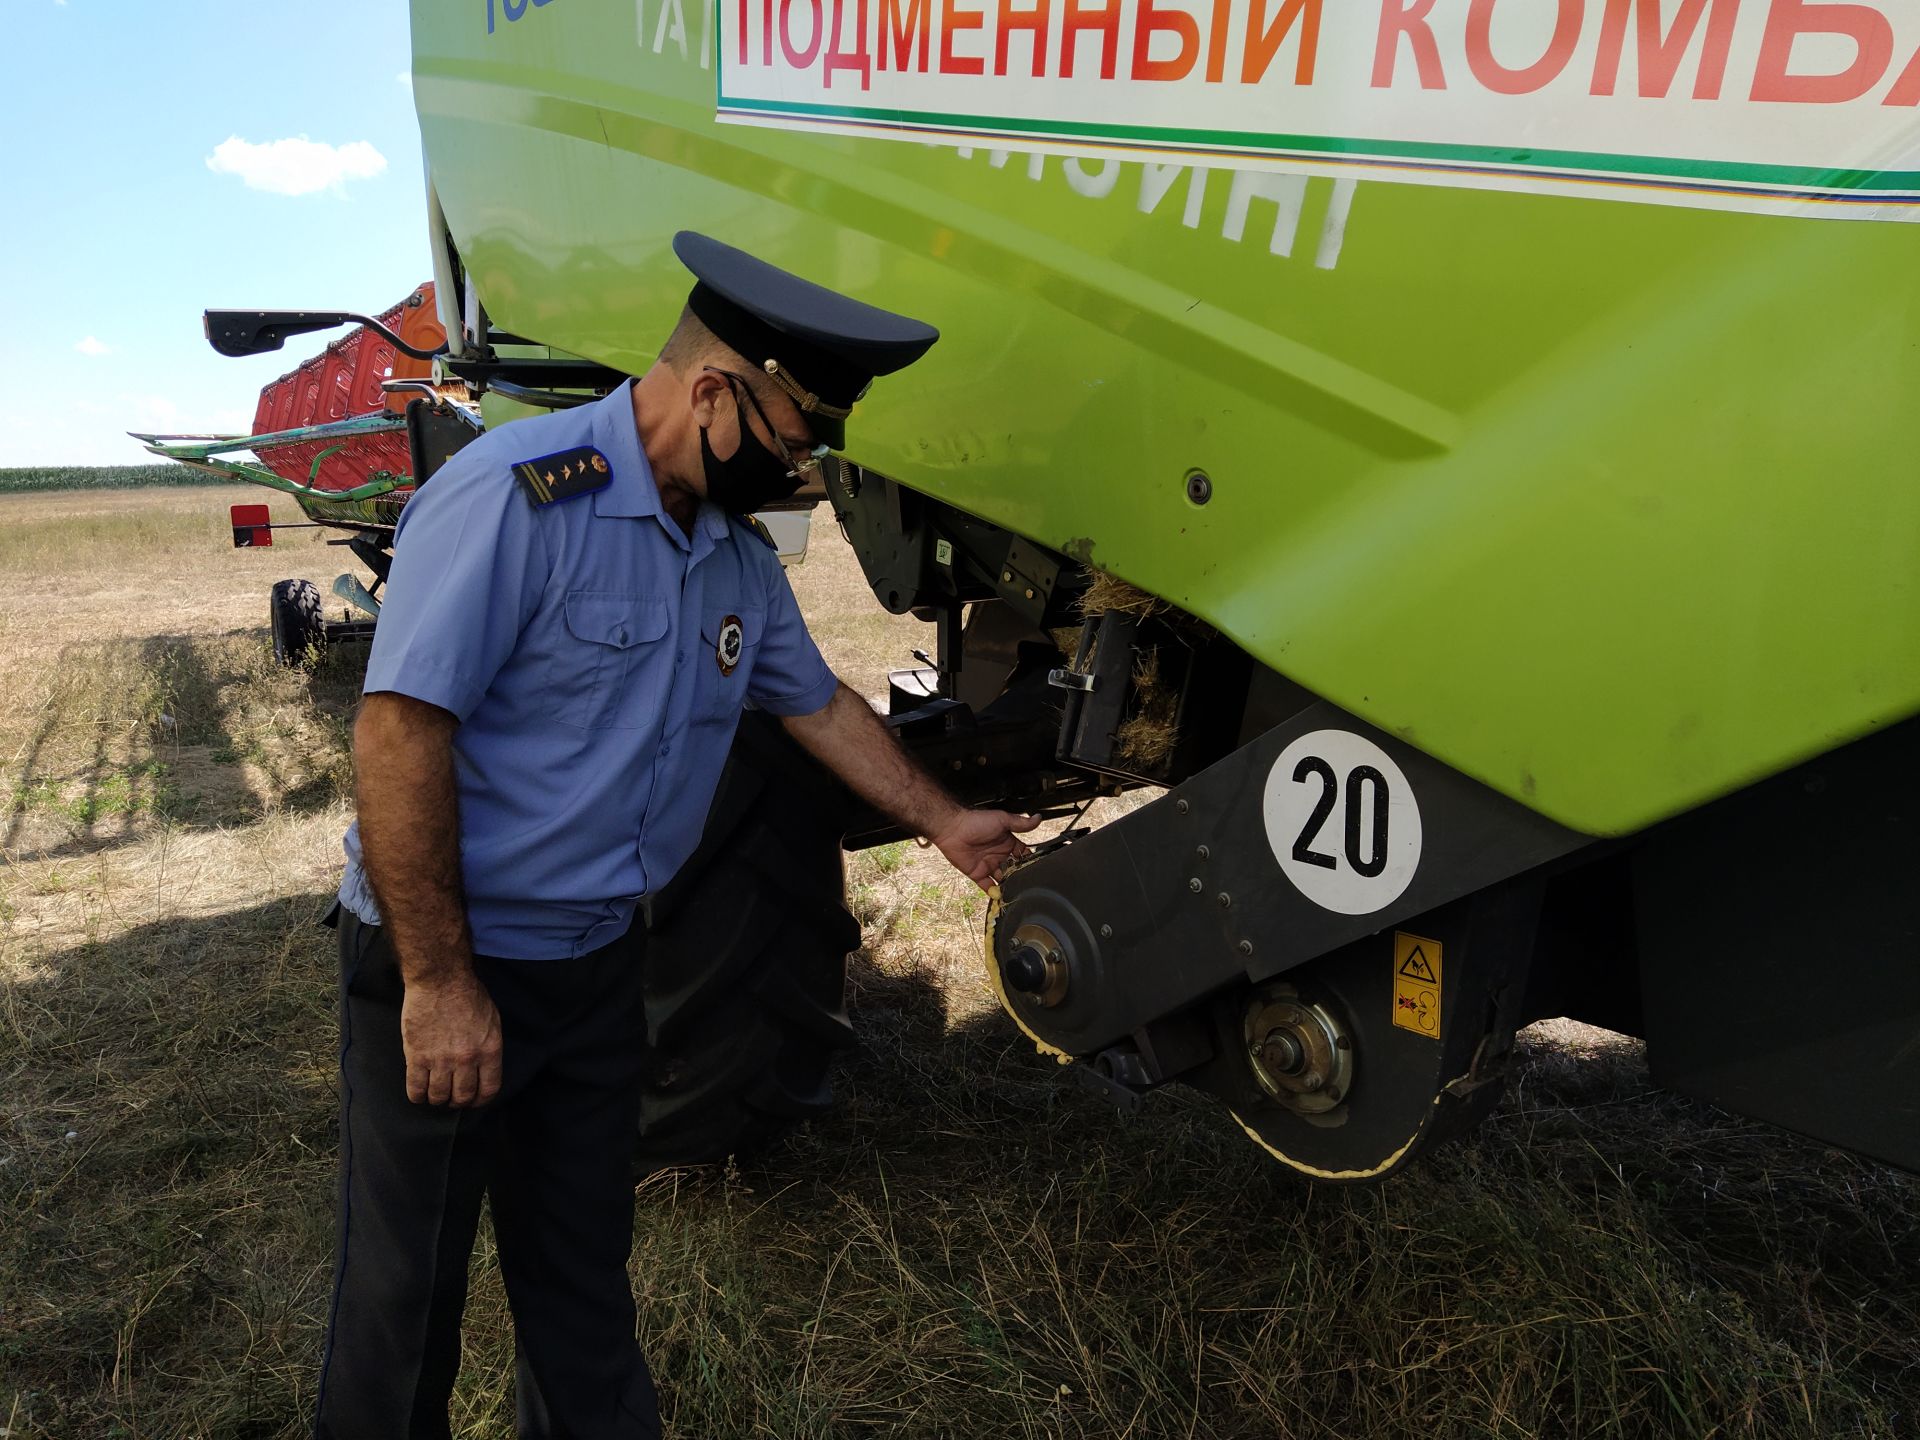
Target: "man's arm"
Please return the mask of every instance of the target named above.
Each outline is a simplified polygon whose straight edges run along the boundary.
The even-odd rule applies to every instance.
[[[996,870],[1006,859],[1028,853],[1016,836],[1039,825],[1039,818],[991,810],[974,810],[961,805],[918,766],[862,698],[842,684],[825,707],[810,715],[784,718],[783,723],[796,740],[860,796],[905,827],[931,840],[954,866],[986,890],[994,879]]]
[[[497,1008],[473,971],[471,938],[462,891],[457,800],[452,752],[457,717],[437,706],[392,691],[366,695],[355,728],[356,794],[363,862],[405,981],[401,1026],[406,1059],[406,1086],[411,1101],[463,1107],[489,1103],[500,1087],[502,1044]]]

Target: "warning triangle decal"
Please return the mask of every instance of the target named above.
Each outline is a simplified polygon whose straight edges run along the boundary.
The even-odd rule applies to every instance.
[[[1401,975],[1431,983],[1437,983],[1437,979],[1425,955],[1422,947],[1416,946],[1401,965],[1399,971]]]

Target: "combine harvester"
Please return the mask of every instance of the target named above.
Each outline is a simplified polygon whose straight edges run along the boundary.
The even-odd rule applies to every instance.
[[[291,335],[357,321],[359,328],[262,390],[249,436],[136,436],[154,453],[228,479],[257,484],[294,497],[311,525],[347,531],[341,541],[376,574],[375,587],[344,573],[334,582],[334,593],[366,618],[328,622],[318,590],[309,579],[285,579],[272,587],[270,617],[274,654],[284,665],[302,664],[330,643],[370,639],[379,606],[375,592],[387,573],[393,531],[414,479],[481,431],[482,421],[463,384],[434,381],[434,360],[445,348],[446,335],[436,315],[431,282],[378,318],[343,313],[280,312],[263,328],[260,312],[207,313],[207,339],[220,354],[245,355],[280,344]],[[231,506],[234,546],[271,546],[273,530],[306,526],[274,526],[267,504]],[[424,407],[410,425],[407,409],[413,402]]]
[[[987,970],[1020,1028],[1125,1102],[1173,1081],[1214,1094],[1281,1164],[1321,1180],[1377,1179],[1488,1112],[1522,1024],[1564,1014],[1646,1037],[1657,1081],[1840,1145],[1920,1169],[1920,483],[1916,485],[1920,208],[1920,0],[1353,0],[1148,0],[990,7],[973,0],[508,1],[413,3],[415,89],[428,161],[442,380],[463,382],[490,424],[645,370],[688,290],[669,237],[691,227],[944,332],[928,358],[862,407],[826,495],[883,607],[931,622],[938,652],[891,686],[897,733],[970,799],[1059,813],[1126,786],[1165,787],[1154,802],[1042,853],[1003,883],[993,907]],[[662,1157],[723,1153],[825,1103],[825,1052],[845,1037],[839,850],[890,834],[842,805],[749,716],[695,865],[655,906],[657,1075],[641,1142]],[[234,349],[270,348],[298,317],[259,315]]]
[[[376,577],[371,587],[349,572],[335,578],[331,591],[348,607],[345,619],[327,621],[319,589],[307,578],[281,580],[272,588],[269,611],[274,657],[287,666],[304,666],[332,644],[370,641],[379,612],[378,591],[388,575],[393,532],[418,475],[429,475],[484,428],[483,410],[463,380],[437,372],[435,362],[447,356],[446,332],[435,313],[435,285],[429,281],[379,318],[344,312],[208,311],[204,323],[209,343],[222,354],[237,356],[278,348],[291,335],[357,322],[358,328],[261,390],[251,435],[134,435],[153,453],[227,479],[257,484],[295,498],[307,522],[275,525],[267,504],[231,506],[233,544],[237,548],[269,547],[277,529],[328,528],[347,532],[333,543],[348,548]],[[805,555],[806,513],[825,496],[818,486],[763,518],[788,564]],[[492,392],[503,398],[518,392],[543,405],[582,404],[592,393],[529,392],[498,376]]]

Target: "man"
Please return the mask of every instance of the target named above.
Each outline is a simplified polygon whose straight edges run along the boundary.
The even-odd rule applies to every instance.
[[[522,1436],[656,1436],[654,1390],[638,1348],[628,1275],[633,1196],[629,1165],[644,1052],[644,934],[632,925],[638,900],[666,883],[694,848],[743,704],[769,711],[854,790],[936,844],[953,864],[984,886],[1034,819],[962,808],[912,764],[866,704],[833,677],[807,633],[775,554],[739,517],[789,493],[843,436],[849,410],[873,378],[908,366],[938,338],[931,328],[814,286],[707,238],[683,232],[674,249],[700,280],[657,365],[597,403],[492,431],[465,449],[405,507],[355,733],[358,811],[337,913],[342,961],[342,1155],[336,1271],[315,1428],[327,1440],[446,1435],[470,1252],[484,1192],[516,1326],[518,1419]]]

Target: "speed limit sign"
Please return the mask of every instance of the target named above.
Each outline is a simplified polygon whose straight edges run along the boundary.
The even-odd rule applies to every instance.
[[[1322,908],[1342,914],[1363,915],[1383,909],[1402,895],[1419,867],[1422,847],[1421,815],[1412,787],[1395,761],[1374,741],[1350,731],[1327,729],[1303,735],[1285,747],[1268,774],[1263,795],[1263,816],[1268,840],[1284,874],[1305,897]]]

